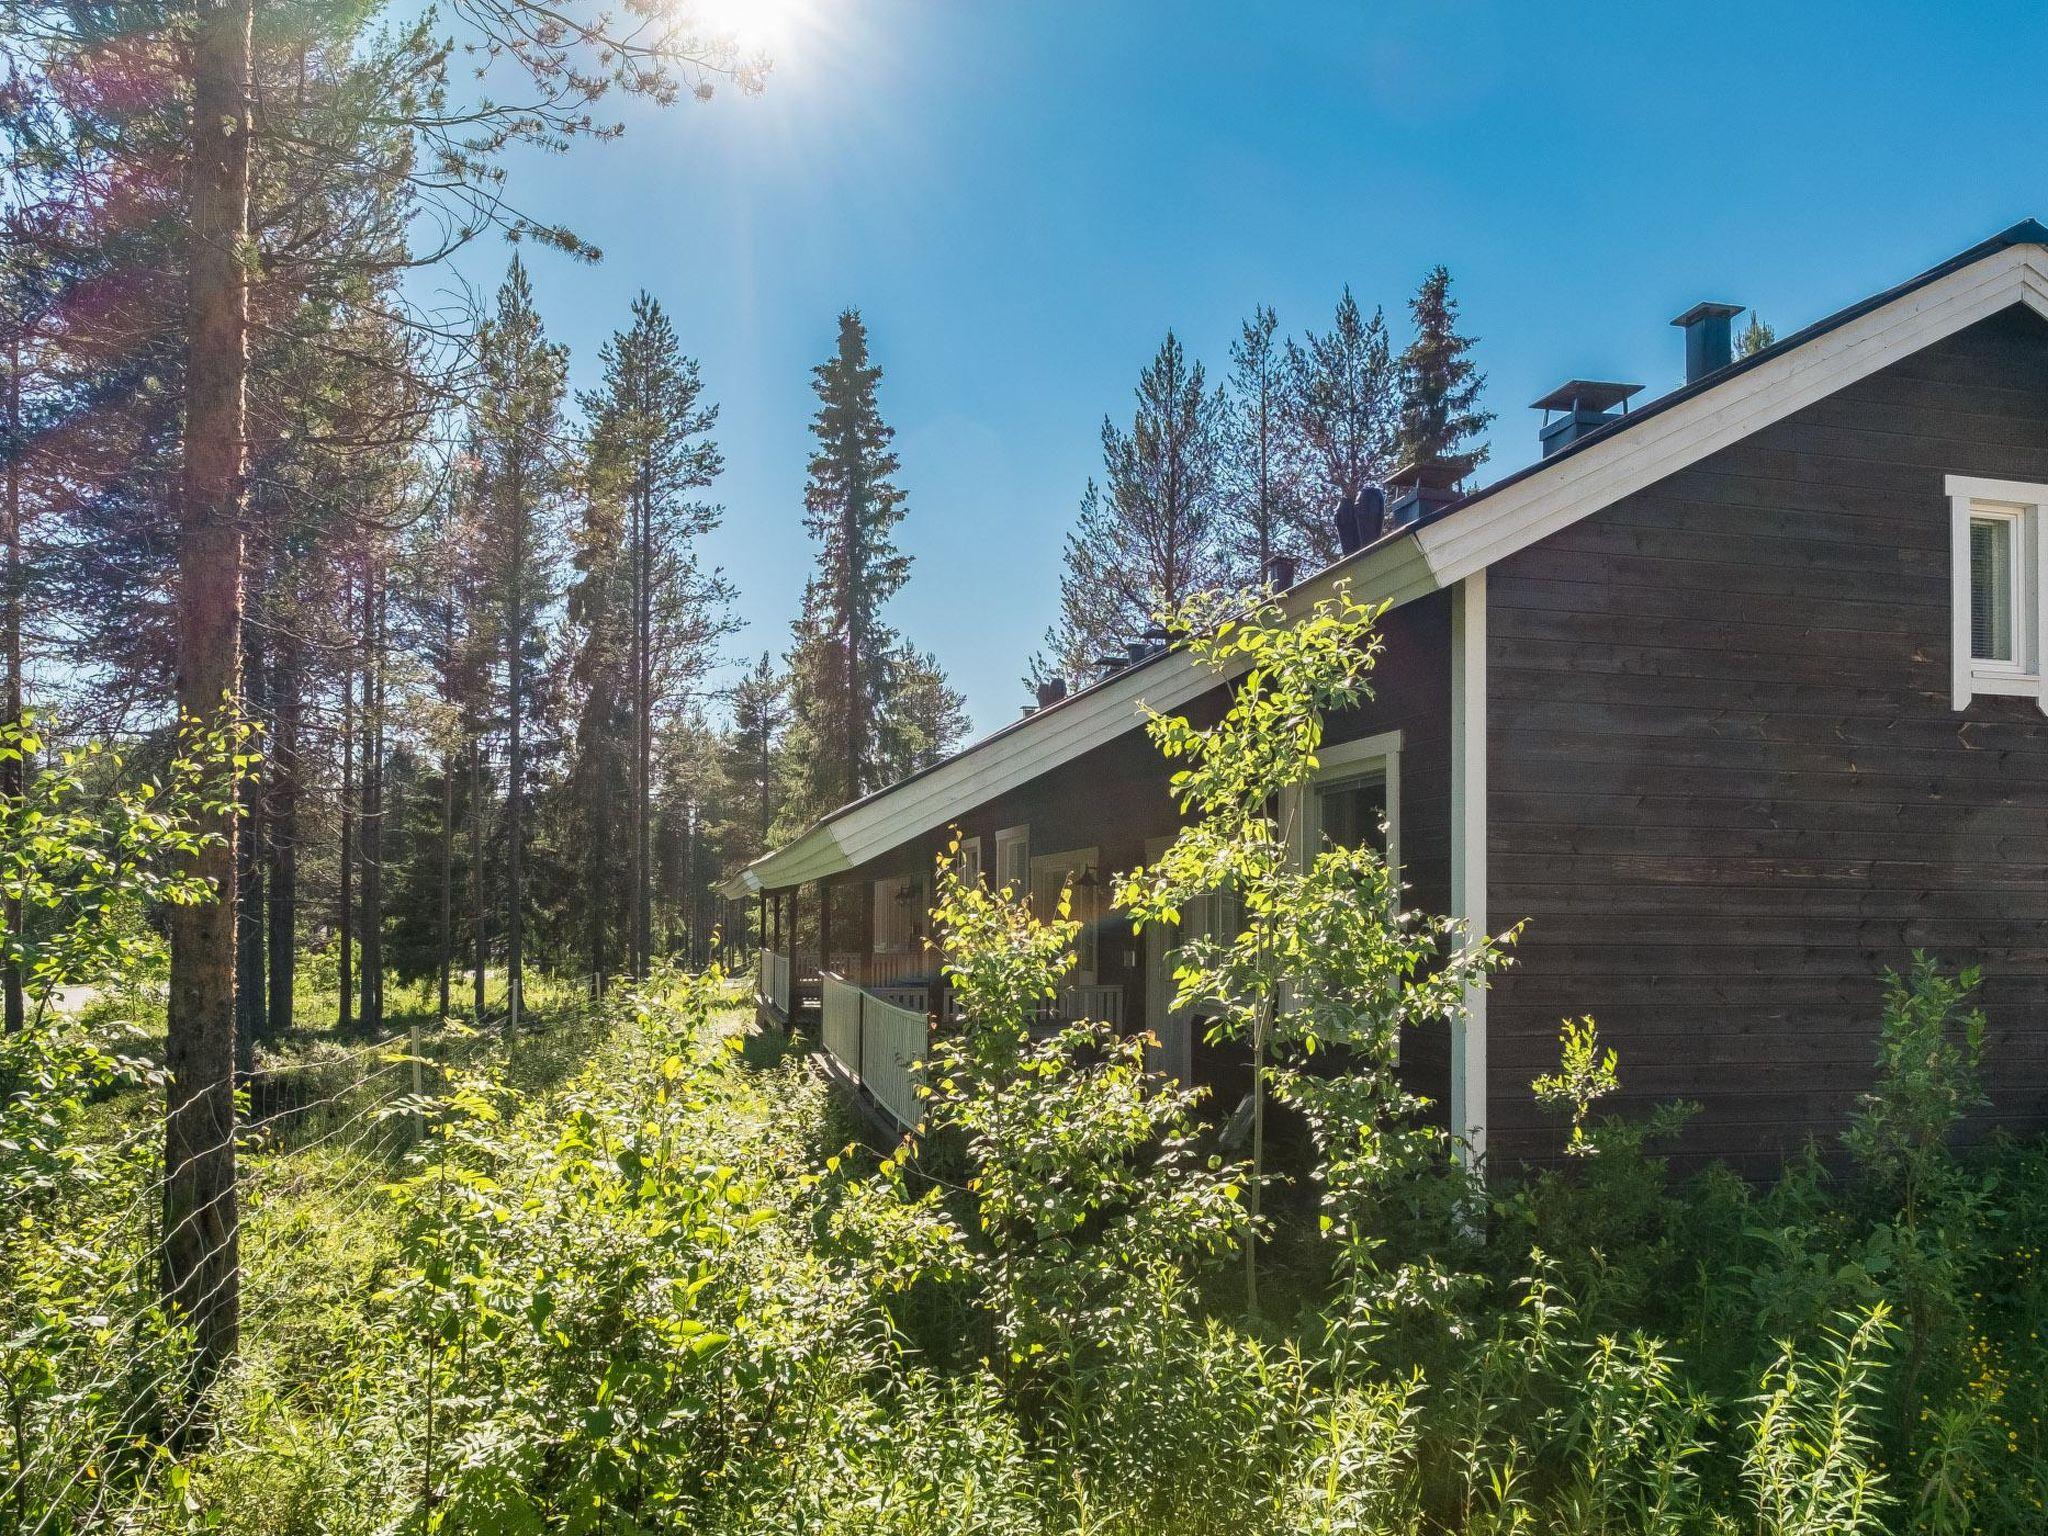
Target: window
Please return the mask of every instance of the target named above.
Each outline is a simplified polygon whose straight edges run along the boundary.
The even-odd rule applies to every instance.
[[[1945,486],[1951,499],[1952,703],[1959,710],[1980,694],[2032,696],[2048,710],[2048,693],[2043,693],[2043,637],[2048,634],[2048,610],[2044,610],[2043,562],[2048,553],[2042,522],[2048,503],[2048,486],[1950,475]]]
[[[873,953],[880,955],[913,955],[921,952],[928,919],[929,902],[923,875],[906,875],[877,881],[873,885]]]
[[[1398,873],[1399,861],[1399,731],[1326,747],[1318,756],[1318,769],[1299,797],[1299,850],[1304,860],[1325,845],[1376,848]]]
[[[971,887],[980,883],[983,871],[982,858],[982,843],[979,837],[961,839],[956,861],[956,874],[964,885]]]
[[[1076,940],[1077,961],[1073,981],[1087,986],[1097,979],[1097,933],[1102,915],[1104,892],[1095,849],[1088,848],[1030,859],[1028,891],[1034,913],[1042,922],[1056,916],[1062,890],[1069,894],[1069,917],[1082,926]]]
[[[995,835],[995,881],[999,888],[1007,888],[1014,894],[1027,894],[1029,887],[1029,839],[1027,827],[1019,826],[998,831]]]
[[[2020,521],[2017,515],[2003,512],[1973,512],[1970,521],[1970,571],[1971,661],[2014,664],[2016,660],[2014,622],[2017,605],[2016,579],[2018,572],[2016,554]]]

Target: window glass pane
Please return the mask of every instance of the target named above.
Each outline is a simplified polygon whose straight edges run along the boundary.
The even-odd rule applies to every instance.
[[[1322,837],[1332,845],[1349,848],[1369,846],[1385,854],[1386,785],[1383,773],[1375,773],[1323,783],[1316,786],[1318,828]]]
[[[2014,661],[2013,567],[2015,522],[2002,518],[1977,518],[1971,522],[1971,646],[1973,659],[2007,662]]]

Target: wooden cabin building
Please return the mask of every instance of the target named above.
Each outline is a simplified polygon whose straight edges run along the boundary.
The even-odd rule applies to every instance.
[[[1469,1024],[1404,1043],[1403,1065],[1494,1165],[1555,1155],[1559,1128],[1533,1102],[1529,1080],[1554,1065],[1559,1019],[1589,1013],[1622,1058],[1625,1108],[1680,1097],[1700,1104],[1685,1151],[1754,1167],[1840,1130],[1872,1071],[1883,972],[1919,950],[1983,967],[1992,1124],[2039,1128],[2048,1113],[2048,232],[2032,220],[1743,359],[1730,355],[1731,305],[1703,304],[1684,316],[1687,382],[1631,410],[1633,386],[1575,380],[1546,398],[1541,460],[1467,495],[1416,467],[1349,516],[1352,550],[1291,586],[1284,601],[1305,607],[1343,577],[1361,599],[1391,601],[1371,704],[1333,722],[1311,799],[1327,835],[1363,835],[1381,822],[1414,903],[1493,931],[1525,923],[1514,966],[1474,1002]],[[766,923],[761,996],[785,1018],[820,988],[833,1059],[900,1110],[932,994],[924,944],[933,862],[956,825],[979,869],[1040,894],[1071,878],[1088,929],[1070,1008],[1159,1034],[1161,1066],[1188,1076],[1222,1071],[1170,1005],[1170,934],[1136,935],[1101,901],[1112,873],[1139,863],[1177,828],[1166,769],[1143,734],[1139,704],[1214,717],[1224,687],[1177,651],[1134,647],[1130,661],[910,779],[841,809],[734,877],[726,893],[759,900]]]

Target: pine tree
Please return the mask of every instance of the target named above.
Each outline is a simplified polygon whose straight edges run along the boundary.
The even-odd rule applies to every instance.
[[[1105,481],[1087,483],[1075,529],[1066,541],[1059,624],[1048,635],[1049,657],[1033,663],[1041,673],[1050,664],[1065,676],[1082,669],[1106,647],[1118,647],[1150,626],[1156,613],[1226,579],[1220,546],[1221,482],[1225,404],[1221,392],[1209,393],[1201,364],[1188,358],[1172,331],[1141,375],[1131,429],[1121,430],[1106,416],[1101,428]]]
[[[1476,441],[1495,417],[1477,405],[1485,382],[1469,355],[1474,340],[1457,332],[1457,305],[1451,295],[1448,269],[1439,264],[1426,275],[1410,306],[1416,333],[1401,357],[1400,455],[1404,463],[1441,462],[1455,466],[1462,478],[1487,458],[1486,446]]]
[[[479,375],[471,422],[471,446],[484,547],[492,557],[492,590],[500,609],[498,640],[503,671],[506,742],[504,926],[508,993],[507,1040],[516,1041],[521,1019],[526,909],[525,854],[528,777],[527,736],[533,721],[533,676],[543,645],[545,612],[554,597],[564,482],[561,409],[565,390],[566,350],[547,341],[523,264],[515,257],[478,342]]]
[[[715,646],[731,629],[731,589],[718,572],[704,568],[696,546],[719,523],[719,509],[698,497],[723,468],[720,453],[708,435],[716,421],[716,407],[705,402],[698,365],[682,353],[673,329],[658,303],[644,292],[633,301],[631,328],[614,336],[603,348],[604,385],[582,403],[592,416],[590,471],[592,497],[616,499],[623,510],[627,618],[623,699],[632,734],[630,763],[629,950],[633,975],[645,977],[652,952],[652,776],[657,717],[675,711],[701,684],[715,660]]]
[[[836,354],[813,371],[820,406],[811,424],[815,440],[806,493],[806,526],[818,545],[818,568],[808,583],[789,661],[793,726],[804,746],[793,758],[792,812],[805,820],[882,786],[885,770],[880,748],[880,722],[888,707],[889,658],[899,642],[881,615],[883,606],[906,581],[911,563],[895,546],[891,533],[905,514],[904,497],[893,478],[900,466],[875,396],[882,370],[870,362],[867,333],[858,310],[841,314]]]
[[[1240,584],[1261,580],[1274,555],[1323,556],[1329,543],[1328,522],[1306,518],[1298,482],[1300,453],[1290,402],[1291,373],[1274,310],[1259,305],[1233,345],[1229,401],[1225,422],[1224,491],[1227,549],[1231,575]]]
[[[1397,381],[1384,317],[1377,309],[1368,322],[1347,285],[1336,308],[1331,329],[1322,335],[1307,333],[1302,344],[1288,343],[1290,415],[1303,460],[1300,484],[1307,534],[1317,555],[1325,560],[1336,553],[1335,524],[1339,504],[1356,500],[1365,489],[1382,484],[1393,467],[1398,417]]]

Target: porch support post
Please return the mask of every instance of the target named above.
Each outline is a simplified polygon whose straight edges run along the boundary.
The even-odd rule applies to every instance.
[[[832,939],[831,924],[832,904],[829,885],[822,876],[817,884],[819,904],[819,920],[820,974],[830,967],[832,953]]]
[[[1487,713],[1486,570],[1482,569],[1462,579],[1452,591],[1451,704],[1452,746],[1452,914],[1464,923],[1469,940],[1483,938],[1487,924]],[[1477,984],[1466,990],[1464,1017],[1454,1023],[1451,1037],[1450,1128],[1466,1142],[1465,1154],[1474,1168],[1483,1167],[1487,1133],[1487,990]]]

